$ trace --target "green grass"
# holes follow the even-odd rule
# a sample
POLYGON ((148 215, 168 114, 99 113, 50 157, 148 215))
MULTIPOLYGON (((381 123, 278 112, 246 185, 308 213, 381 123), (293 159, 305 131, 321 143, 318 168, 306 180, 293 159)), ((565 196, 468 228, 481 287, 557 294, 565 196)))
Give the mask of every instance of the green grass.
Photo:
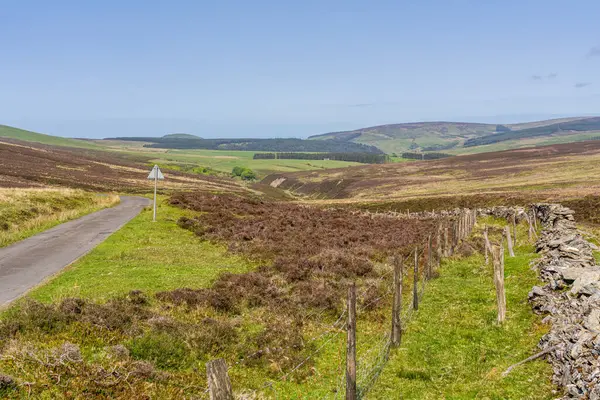
MULTIPOLYGON (((508 320, 501 328, 495 322, 495 297, 490 266, 484 267, 481 255, 444 260, 439 278, 429 281, 419 310, 407 324, 402 346, 394 351, 380 378, 364 398, 374 399, 421 398, 428 399, 450 398, 457 399, 487 398, 494 399, 550 398, 550 366, 542 359, 519 367, 505 379, 499 376, 504 369, 534 353, 539 339, 545 330, 527 303, 527 293, 537 282, 536 273, 527 265, 535 256, 531 245, 524 244, 516 249, 518 257, 506 260, 508 320)), ((150 299, 150 309, 176 322, 195 325, 202 331, 206 318, 222 319, 226 316, 209 309, 188 310, 168 307, 156 301, 152 295, 159 291, 185 287, 207 287, 224 271, 239 273, 251 270, 255 265, 240 257, 228 254, 226 247, 202 241, 191 232, 176 225, 178 219, 191 213, 171 206, 162 197, 156 223, 151 222, 151 210, 147 209, 66 271, 30 293, 28 297, 47 303, 74 296, 103 302, 137 289, 142 290, 150 299)), ((229 374, 237 394, 254 390, 268 398, 332 398, 342 396, 345 352, 345 332, 342 327, 322 336, 336 319, 335 315, 324 315, 317 319, 307 319, 302 331, 307 348, 302 357, 312 356, 305 367, 290 373, 290 367, 282 368, 275 362, 252 366, 252 362, 236 365, 230 361, 248 354, 248 349, 254 348, 255 337, 269 321, 287 316, 267 314, 267 308, 245 309, 234 319, 240 347, 220 354, 230 362, 229 374)), ((206 355, 191 354, 184 345, 185 339, 166 331, 144 330, 121 333, 83 324, 74 324, 51 331, 23 330, 15 343, 6 345, 13 350, 31 344, 44 348, 60 346, 66 341, 79 344, 86 362, 81 366, 100 365, 107 369, 116 366, 106 354, 105 345, 124 344, 131 350, 131 358, 149 360, 173 375, 166 383, 143 382, 135 390, 161 398, 179 398, 193 390, 196 395, 204 391, 206 355)), ((380 309, 368 314, 358 313, 358 387, 364 391, 368 374, 378 363, 377 355, 382 346, 381 338, 389 330, 390 298, 386 296, 380 309)), ((34 398, 51 398, 60 395, 61 387, 55 384, 43 365, 19 360, 0 359, 0 369, 20 380, 46 382, 34 387, 34 398)), ((87 390, 75 379, 64 377, 64 385, 76 395, 83 395, 87 390)), ((19 303, 4 315, 18 312, 19 303)))
POLYGON ((291 172, 321 169, 340 168, 350 166, 365 165, 360 163, 331 160, 289 160, 285 159, 255 160, 253 158, 255 151, 215 150, 176 150, 154 151, 141 147, 139 142, 98 141, 97 143, 113 151, 123 152, 131 156, 142 156, 150 158, 149 163, 168 165, 186 164, 209 168, 223 173, 230 174, 233 168, 237 166, 249 168, 257 173, 258 177, 262 178, 272 173, 279 172, 291 172))
POLYGON ((390 360, 379 380, 367 397, 374 399, 551 399, 551 366, 543 359, 528 363, 517 368, 505 378, 500 375, 505 369, 537 352, 536 344, 548 328, 540 323, 540 317, 533 314, 527 300, 527 294, 538 281, 537 274, 530 269, 529 262, 534 258, 532 245, 524 245, 516 248, 516 258, 506 258, 505 266, 507 307, 507 321, 500 327, 496 322, 495 295, 491 266, 484 266, 483 257, 476 255, 463 259, 447 259, 441 268, 439 278, 431 281, 418 311, 406 328, 401 346, 393 352, 390 360))
POLYGON ((163 198, 158 209, 157 223, 152 223, 152 210, 148 208, 92 251, 54 279, 30 293, 29 297, 45 302, 54 302, 66 297, 78 297, 100 301, 104 301, 135 289, 151 294, 160 291, 184 287, 196 288, 209 286, 222 272, 240 273, 248 271, 253 265, 242 258, 226 254, 226 247, 201 241, 191 232, 180 228, 176 223, 181 216, 186 215, 186 211, 170 206, 163 198))
POLYGON ((97 149, 100 147, 89 141, 65 138, 28 131, 4 125, 0 125, 0 139, 1 137, 16 139, 25 141, 36 142, 49 145, 72 147, 81 148, 97 149))

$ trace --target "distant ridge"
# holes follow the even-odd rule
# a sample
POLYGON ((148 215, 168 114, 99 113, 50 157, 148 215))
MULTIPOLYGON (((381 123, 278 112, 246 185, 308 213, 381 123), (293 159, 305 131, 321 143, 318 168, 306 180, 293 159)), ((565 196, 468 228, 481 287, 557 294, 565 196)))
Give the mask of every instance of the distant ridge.
POLYGON ((77 139, 66 138, 55 136, 38 133, 0 124, 0 139, 4 138, 21 140, 24 141, 40 143, 48 145, 71 147, 81 148, 98 149, 99 147, 90 141, 77 139))
POLYGON ((333 132, 310 136, 308 140, 328 140, 366 144, 374 146, 388 153, 400 153, 408 151, 420 151, 429 152, 448 151, 457 153, 489 151, 500 150, 521 147, 525 144, 531 146, 555 143, 588 140, 594 136, 590 133, 596 132, 600 136, 600 122, 597 117, 571 117, 531 122, 511 124, 495 124, 439 121, 391 124, 368 127, 349 131, 333 132), (560 140, 555 138, 561 136, 560 140))

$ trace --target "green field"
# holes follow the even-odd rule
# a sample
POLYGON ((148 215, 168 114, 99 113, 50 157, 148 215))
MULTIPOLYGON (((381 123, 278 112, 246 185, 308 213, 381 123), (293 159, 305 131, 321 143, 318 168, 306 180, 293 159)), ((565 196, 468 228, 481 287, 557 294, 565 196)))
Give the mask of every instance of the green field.
POLYGON ((8 138, 34 142, 50 145, 81 148, 97 149, 100 148, 93 143, 88 141, 82 140, 65 138, 43 134, 33 132, 16 128, 3 125, 0 125, 0 138, 4 137, 8 138))
POLYGON ((291 172, 335 168, 341 168, 349 166, 364 165, 360 163, 330 160, 314 160, 264 159, 254 160, 253 157, 256 152, 252 151, 208 150, 178 150, 150 149, 142 147, 144 142, 98 141, 98 144, 104 146, 108 149, 132 156, 142 156, 150 159, 149 163, 154 163, 168 167, 181 168, 197 166, 210 168, 219 172, 230 174, 233 168, 237 166, 249 168, 256 172, 259 178, 275 172, 291 172))

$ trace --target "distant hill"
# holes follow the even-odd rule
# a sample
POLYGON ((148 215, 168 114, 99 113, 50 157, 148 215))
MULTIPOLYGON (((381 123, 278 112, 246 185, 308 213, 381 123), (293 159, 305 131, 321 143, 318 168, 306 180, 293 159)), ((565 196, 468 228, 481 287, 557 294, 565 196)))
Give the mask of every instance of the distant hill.
POLYGON ((372 153, 379 154, 384 153, 376 147, 359 143, 333 140, 320 142, 312 140, 306 140, 291 138, 263 139, 244 138, 236 139, 203 139, 175 138, 169 137, 165 138, 149 137, 119 137, 111 140, 143 142, 149 143, 143 147, 153 148, 174 149, 198 149, 221 150, 261 151, 268 152, 317 152, 340 153, 372 153))
POLYGON ((524 139, 558 134, 588 132, 600 132, 600 117, 590 118, 572 121, 556 123, 550 125, 534 127, 526 129, 505 131, 482 137, 470 139, 464 143, 464 147, 468 147, 484 145, 519 139, 524 139))
MULTIPOLYGON (((600 159, 600 140, 594 140, 521 149, 465 155, 428 161, 364 165, 336 169, 275 173, 263 179, 262 184, 321 201, 328 199, 351 199, 362 202, 370 209, 377 209, 377 202, 387 203, 404 202, 404 207, 386 209, 396 211, 414 211, 460 207, 483 207, 500 204, 508 204, 520 197, 523 205, 538 201, 557 201, 556 196, 582 199, 586 194, 597 195, 597 188, 600 184, 600 176, 594 167, 600 159), (494 199, 500 203, 486 204, 485 199, 494 199)), ((598 215, 597 209, 586 203, 593 214, 598 215)))
POLYGON ((85 140, 73 139, 54 136, 33 132, 12 127, 3 125, 0 125, 0 138, 7 138, 39 143, 50 145, 59 146, 96 149, 100 148, 95 144, 85 140))
POLYGON ((174 134, 168 134, 161 137, 164 139, 202 139, 202 138, 196 135, 190 134, 180 133, 176 133, 174 134))
MULTIPOLYGON (((566 118, 515 124, 492 124, 457 122, 422 122, 384 125, 364 128, 350 131, 333 132, 308 137, 312 140, 331 140, 358 143, 374 146, 388 153, 401 153, 407 151, 439 151, 460 153, 497 150, 491 148, 480 149, 474 146, 486 144, 495 143, 506 140, 529 138, 534 137, 527 134, 520 136, 513 133, 528 130, 547 133, 536 135, 538 142, 542 136, 550 136, 558 134, 565 134, 564 130, 553 129, 543 130, 542 127, 566 124, 593 119, 589 117, 566 118), (478 139, 504 134, 496 137, 506 139, 487 142, 483 140, 477 143, 478 139), (469 150, 464 148, 466 142, 471 143, 469 150)), ((590 123, 586 129, 592 130, 597 129, 595 123, 590 123)), ((574 138, 573 142, 580 139, 574 138)), ((568 137, 565 141, 569 141, 568 137)))

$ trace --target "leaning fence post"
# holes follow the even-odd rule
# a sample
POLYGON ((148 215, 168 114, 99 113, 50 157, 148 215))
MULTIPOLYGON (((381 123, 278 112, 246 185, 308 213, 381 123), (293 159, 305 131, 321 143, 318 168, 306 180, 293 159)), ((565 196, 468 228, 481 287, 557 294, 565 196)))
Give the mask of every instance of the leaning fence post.
POLYGON ((532 215, 526 214, 527 220, 529 227, 529 232, 528 230, 529 236, 529 240, 532 241, 534 237, 535 238, 537 239, 537 235, 536 230, 534 227, 534 218, 536 218, 532 215))
POLYGON ((504 323, 506 316, 506 302, 504 280, 504 247, 501 243, 500 246, 492 247, 492 253, 494 272, 494 281, 496 292, 498 314, 497 319, 499 323, 504 323))
POLYGON ((392 346, 397 347, 401 341, 402 330, 401 321, 402 299, 403 264, 403 260, 399 255, 394 258, 394 295, 392 313, 392 327, 391 342, 392 346))
POLYGON ((223 359, 210 360, 206 365, 207 377, 209 390, 210 400, 233 400, 234 398, 231 383, 227 371, 227 365, 223 359))
POLYGON ((415 247, 414 256, 414 266, 413 287, 413 308, 415 311, 418 310, 418 256, 418 247, 415 247))
POLYGON ((505 228, 505 233, 507 241, 507 244, 509 252, 510 257, 514 257, 515 255, 513 249, 513 243, 511 239, 510 227, 507 225, 505 228))
POLYGON ((346 366, 346 400, 357 400, 356 371, 356 287, 354 282, 348 288, 347 311, 348 315, 347 328, 347 343, 346 366))
POLYGON ((532 223, 530 218, 528 214, 526 213, 525 215, 527 223, 528 223, 528 237, 530 243, 533 239, 532 228, 532 223))

